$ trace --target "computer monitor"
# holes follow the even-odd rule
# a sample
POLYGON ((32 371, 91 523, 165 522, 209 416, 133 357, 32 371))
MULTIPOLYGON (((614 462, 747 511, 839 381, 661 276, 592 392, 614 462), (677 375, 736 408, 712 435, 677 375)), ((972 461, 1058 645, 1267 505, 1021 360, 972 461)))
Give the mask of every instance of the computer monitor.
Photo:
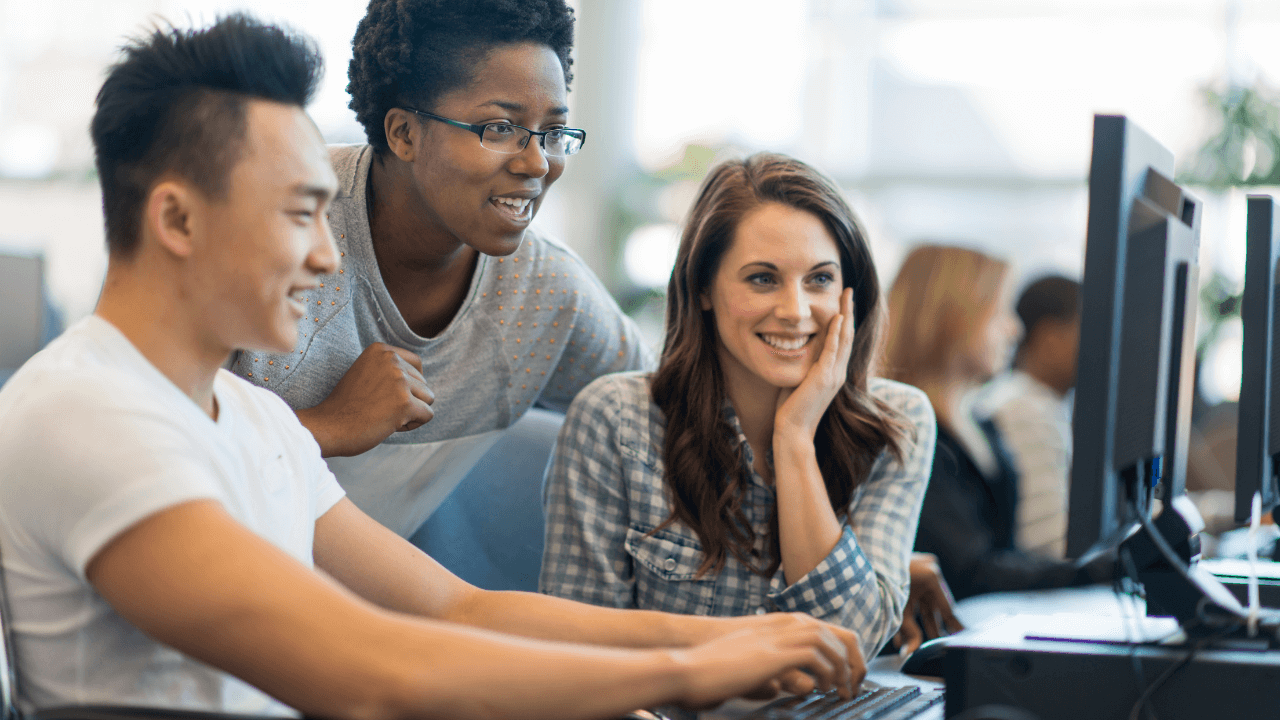
POLYGON ((1094 124, 1078 367, 1073 420, 1073 458, 1069 500, 1067 554, 1078 558, 1095 549, 1115 547, 1150 510, 1156 480, 1160 478, 1166 498, 1184 491, 1194 361, 1194 330, 1200 203, 1171 181, 1174 162, 1170 152, 1123 116, 1097 115, 1094 124))
POLYGON ((1246 261, 1245 284, 1240 307, 1243 327, 1242 373, 1238 411, 1235 517, 1237 522, 1246 522, 1250 519, 1252 496, 1260 492, 1263 513, 1280 505, 1280 485, 1277 480, 1277 455, 1280 451, 1280 406, 1276 394, 1280 389, 1280 373, 1277 369, 1280 353, 1275 343, 1277 325, 1280 321, 1276 300, 1280 253, 1280 225, 1277 221, 1275 200, 1268 195, 1250 195, 1247 200, 1246 261))
POLYGON ((1170 180, 1171 155, 1125 118, 1097 116, 1095 123, 1076 403, 1073 421, 1075 445, 1069 513, 1068 549, 1077 557, 1096 547, 1114 548, 1124 575, 1143 585, 1147 615, 1174 617, 1182 632, 1174 635, 1166 622, 1146 624, 1127 615, 1108 627, 1077 616, 994 625, 955 638, 945 660, 947 717, 1131 718, 1142 717, 1273 717, 1274 699, 1258 689, 1276 687, 1280 673, 1280 615, 1264 608, 1247 611, 1198 559, 1199 514, 1182 491, 1188 441, 1194 361, 1198 239, 1201 205, 1170 180), (1152 519, 1153 480, 1160 477, 1165 490, 1163 511, 1152 519))
POLYGON ((0 382, 40 349, 44 341, 46 320, 43 296, 43 259, 37 255, 19 255, 0 252, 0 382))

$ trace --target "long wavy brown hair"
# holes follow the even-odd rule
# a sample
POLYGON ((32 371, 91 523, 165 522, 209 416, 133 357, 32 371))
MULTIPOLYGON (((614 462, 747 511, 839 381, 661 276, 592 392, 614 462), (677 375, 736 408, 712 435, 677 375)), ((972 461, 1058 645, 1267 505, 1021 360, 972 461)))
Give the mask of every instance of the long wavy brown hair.
POLYGON ((879 349, 884 313, 876 271, 863 227, 832 181, 802 162, 782 155, 763 153, 717 165, 704 181, 685 226, 668 289, 665 344, 660 364, 651 381, 651 392, 666 421, 663 455, 666 485, 672 499, 672 514, 657 529, 682 521, 697 535, 704 553, 699 575, 721 571, 730 553, 763 577, 773 576, 780 564, 776 508, 772 514, 765 557, 756 549, 757 536, 741 506, 751 479, 744 452, 724 412, 727 396, 717 351, 719 343, 713 311, 701 309, 700 297, 708 292, 721 260, 733 241, 738 224, 748 213, 767 203, 778 203, 808 212, 821 220, 839 248, 843 287, 853 287, 856 331, 846 379, 821 420, 814 441, 819 465, 833 510, 842 521, 848 521, 848 507, 855 489, 866 479, 877 457, 887 448, 901 460, 909 426, 894 409, 868 393, 867 380, 879 349))

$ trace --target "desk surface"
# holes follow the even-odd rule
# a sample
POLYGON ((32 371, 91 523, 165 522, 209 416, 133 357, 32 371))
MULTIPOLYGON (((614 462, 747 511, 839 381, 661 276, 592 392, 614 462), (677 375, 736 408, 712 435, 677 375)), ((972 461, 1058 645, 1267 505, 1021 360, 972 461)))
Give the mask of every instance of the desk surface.
MULTIPOLYGON (((1126 617, 1145 611, 1140 599, 1134 600, 1135 604, 1125 608, 1107 584, 1086 587, 999 593, 995 593, 968 598, 957 603, 957 615, 970 631, 1006 622, 1011 616, 1026 614, 1049 615, 1066 613, 1102 617, 1126 617)), ((943 687, 941 680, 905 675, 898 671, 903 661, 901 657, 892 654, 876 657, 869 663, 867 680, 882 685, 892 687, 915 685, 925 689, 935 689, 943 687)), ((715 710, 700 713, 699 720, 736 720, 767 703, 758 701, 734 700, 715 710)), ((940 705, 937 717, 942 718, 940 705)))

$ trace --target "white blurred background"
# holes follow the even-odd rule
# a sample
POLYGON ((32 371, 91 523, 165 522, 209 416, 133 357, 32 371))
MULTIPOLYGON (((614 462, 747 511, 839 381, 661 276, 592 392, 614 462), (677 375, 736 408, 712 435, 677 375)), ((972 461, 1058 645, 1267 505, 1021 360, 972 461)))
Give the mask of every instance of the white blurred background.
MULTIPOLYGON (((577 46, 571 118, 591 136, 544 207, 540 222, 583 254, 655 343, 660 336, 661 302, 677 227, 702 174, 720 157, 763 149, 792 153, 836 177, 871 230, 880 276, 887 287, 908 247, 923 240, 963 243, 1011 259, 1024 279, 1052 270, 1078 277, 1082 266, 1088 160, 1093 112, 1125 113, 1175 152, 1182 168, 1220 127, 1222 113, 1209 102, 1206 90, 1256 89, 1264 98, 1280 77, 1280 2, 1263 0, 577 0, 577 46)), ((52 303, 69 323, 92 311, 105 266, 99 198, 87 129, 97 88, 122 39, 163 18, 180 25, 208 21, 221 12, 246 9, 314 36, 325 54, 328 73, 311 112, 330 142, 357 142, 363 138, 344 93, 352 33, 365 7, 359 2, 268 0, 0 0, 0 250, 43 253, 52 303)), ((1244 269, 1244 194, 1267 189, 1218 185, 1196 189, 1206 202, 1202 267, 1224 293, 1238 291, 1244 269)), ((1201 324, 1211 330, 1200 388, 1210 404, 1233 397, 1239 382, 1239 320, 1214 316, 1201 324)), ((1265 147, 1249 147, 1245 173, 1276 161, 1265 147)))

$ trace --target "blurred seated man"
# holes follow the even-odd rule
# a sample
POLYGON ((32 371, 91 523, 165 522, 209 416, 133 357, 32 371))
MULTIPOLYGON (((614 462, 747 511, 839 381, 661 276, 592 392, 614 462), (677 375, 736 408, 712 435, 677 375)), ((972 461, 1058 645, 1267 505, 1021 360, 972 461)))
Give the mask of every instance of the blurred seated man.
POLYGON ((1080 283, 1065 277, 1053 275, 1038 279, 1027 286, 1016 303, 1016 311, 1025 329, 1011 370, 998 377, 983 390, 975 412, 981 417, 990 417, 1001 434, 1019 475, 1016 536, 1017 545, 1029 552, 1056 558, 1064 558, 1072 435, 1070 408, 1066 397, 1075 384, 1080 322, 1080 283))
POLYGON ((127 46, 99 92, 92 132, 103 191, 109 254, 107 275, 96 310, 28 362, 0 394, 0 537, 24 711, 80 702, 335 718, 606 717, 660 702, 703 706, 737 694, 838 687, 847 697, 865 672, 855 634, 806 616, 783 614, 726 619, 609 610, 530 593, 481 591, 463 582, 351 504, 322 460, 317 443, 282 399, 221 369, 237 347, 288 352, 321 275, 334 272, 340 263, 325 213, 338 184, 319 132, 303 110, 318 81, 321 61, 309 42, 235 14, 202 31, 159 30, 127 46))

